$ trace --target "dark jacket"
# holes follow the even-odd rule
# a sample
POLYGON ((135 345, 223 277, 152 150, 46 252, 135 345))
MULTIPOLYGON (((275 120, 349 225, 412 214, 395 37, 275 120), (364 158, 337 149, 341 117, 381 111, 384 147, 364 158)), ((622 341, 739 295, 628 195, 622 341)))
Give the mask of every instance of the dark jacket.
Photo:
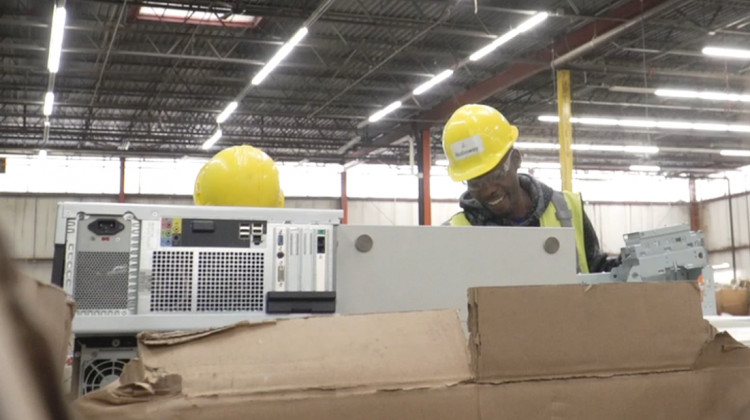
MULTIPOLYGON (((524 174, 518 174, 520 185, 530 196, 533 211, 524 218, 516 220, 497 216, 479 202, 467 191, 460 198, 460 204, 468 221, 475 226, 540 226, 540 218, 550 204, 553 191, 550 187, 540 182, 531 176, 524 174)), ((584 210, 583 215, 583 229, 585 249, 590 273, 609 271, 620 264, 620 258, 608 258, 606 254, 601 251, 597 235, 584 210)))

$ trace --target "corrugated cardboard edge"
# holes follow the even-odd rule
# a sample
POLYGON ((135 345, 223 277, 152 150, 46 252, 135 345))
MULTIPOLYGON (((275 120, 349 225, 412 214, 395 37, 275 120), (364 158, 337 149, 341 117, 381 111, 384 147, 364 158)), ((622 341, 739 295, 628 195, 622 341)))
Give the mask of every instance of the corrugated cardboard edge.
POLYGON ((233 324, 227 326, 193 331, 157 332, 142 332, 137 335, 139 346, 144 345, 150 347, 170 346, 195 341, 210 336, 219 334, 242 327, 259 327, 272 325, 276 324, 277 320, 266 320, 257 322, 243 321, 233 324))
POLYGON ((476 288, 470 288, 468 291, 468 318, 467 322, 469 331, 469 346, 471 371, 475 374, 478 370, 478 366, 477 362, 480 358, 481 348, 481 336, 479 333, 479 325, 478 308, 479 304, 477 299, 478 295, 478 292, 476 288))
MULTIPOLYGON (((707 339, 697 354, 695 360, 691 366, 679 368, 666 368, 645 370, 641 369, 615 372, 593 372, 585 374, 549 375, 532 376, 515 379, 477 379, 476 374, 480 367, 477 362, 481 359, 482 338, 480 333, 478 312, 479 308, 478 296, 480 288, 469 288, 468 293, 468 303, 469 315, 468 320, 469 334, 469 347, 471 358, 471 369, 475 376, 474 381, 478 384, 496 385, 526 382, 573 379, 598 378, 610 378, 614 377, 679 372, 687 372, 695 370, 701 361, 705 359, 704 354, 709 354, 718 346, 722 348, 737 350, 743 348, 750 351, 750 349, 732 338, 728 333, 720 333, 710 322, 702 320, 706 329, 707 339), (731 341, 727 341, 727 336, 731 341), (721 336, 719 341, 716 339, 721 336)), ((586 294, 595 286, 591 284, 580 284, 586 294)), ((700 293, 700 287, 697 282, 689 282, 700 293)))
POLYGON ((223 390, 197 394, 185 394, 182 389, 182 379, 180 375, 158 370, 145 365, 140 359, 136 358, 128 362, 118 380, 101 389, 79 398, 79 403, 85 400, 102 402, 111 405, 120 405, 136 403, 143 403, 172 398, 199 399, 222 397, 230 397, 249 398, 255 400, 286 400, 321 397, 364 395, 405 391, 445 389, 472 383, 471 379, 463 381, 449 381, 438 383, 432 381, 407 384, 392 387, 364 386, 342 387, 311 387, 292 389, 282 391, 274 390, 266 390, 251 392, 245 390, 241 391, 223 390))
MULTIPOLYGON (((123 388, 121 393, 130 398, 136 388, 140 396, 147 396, 149 390, 159 378, 170 374, 187 378, 190 374, 186 371, 180 370, 167 371, 169 368, 149 358, 151 350, 162 351, 171 346, 198 344, 197 342, 206 338, 232 334, 244 334, 244 330, 256 331, 257 328, 272 326, 287 322, 294 322, 331 317, 321 317, 314 316, 259 322, 240 322, 229 326, 198 331, 161 333, 147 332, 139 334, 139 347, 142 351, 143 358, 132 367, 133 372, 141 372, 137 375, 123 375, 117 386, 123 388)), ((456 340, 460 337, 461 358, 465 367, 465 374, 440 377, 418 378, 408 381, 385 383, 370 383, 329 385, 305 384, 286 384, 291 386, 276 387, 254 390, 227 387, 208 390, 194 390, 190 391, 190 387, 183 387, 181 394, 190 397, 213 395, 249 395, 258 396, 266 394, 291 394, 324 391, 349 392, 384 392, 415 389, 429 389, 435 387, 442 387, 471 382, 473 378, 468 367, 469 357, 464 334, 461 330, 457 311, 418 311, 419 315, 431 312, 442 313, 441 317, 448 315, 456 324, 456 340)), ((367 318, 375 316, 381 317, 388 314, 347 315, 346 318, 367 318)), ((119 394, 115 388, 109 388, 115 394, 119 394)))

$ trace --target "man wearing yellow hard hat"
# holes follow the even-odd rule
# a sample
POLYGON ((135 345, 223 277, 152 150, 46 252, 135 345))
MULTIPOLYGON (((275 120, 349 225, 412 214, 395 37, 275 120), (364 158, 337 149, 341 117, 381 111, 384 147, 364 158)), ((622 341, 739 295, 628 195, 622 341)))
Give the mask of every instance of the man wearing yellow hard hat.
POLYGON ((502 114, 492 107, 473 104, 463 106, 456 110, 445 125, 442 138, 444 151, 449 163, 448 172, 453 181, 466 182, 467 190, 460 198, 460 205, 463 211, 453 216, 448 223, 453 226, 518 226, 573 227, 576 232, 578 271, 582 273, 609 271, 620 262, 609 258, 600 251, 599 242, 592 225, 584 211, 580 194, 556 191, 529 175, 517 173, 522 161, 521 154, 514 146, 519 130, 507 121, 502 114))
POLYGON ((274 161, 264 152, 252 146, 246 145, 241 145, 224 149, 212 157, 202 168, 196 178, 194 189, 194 201, 196 205, 221 206, 267 207, 285 207, 285 198, 280 185, 279 172, 274 161))

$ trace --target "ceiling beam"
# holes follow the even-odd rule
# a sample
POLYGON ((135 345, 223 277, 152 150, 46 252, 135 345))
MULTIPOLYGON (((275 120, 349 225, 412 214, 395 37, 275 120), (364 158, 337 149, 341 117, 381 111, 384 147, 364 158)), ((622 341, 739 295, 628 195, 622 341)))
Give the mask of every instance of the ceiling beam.
MULTIPOLYGON (((598 46, 604 40, 609 40, 642 21, 665 11, 671 10, 684 0, 631 0, 606 14, 606 16, 627 19, 626 21, 596 21, 585 25, 579 29, 559 39, 551 45, 531 54, 534 59, 547 62, 549 64, 515 64, 469 89, 442 102, 420 114, 420 119, 444 121, 454 110, 464 104, 479 102, 526 80, 543 71, 548 70, 553 61, 562 66, 559 58, 573 59, 598 46)), ((356 159, 366 155, 374 150, 387 145, 409 133, 409 126, 401 130, 394 130, 371 143, 350 153, 347 158, 356 159)))

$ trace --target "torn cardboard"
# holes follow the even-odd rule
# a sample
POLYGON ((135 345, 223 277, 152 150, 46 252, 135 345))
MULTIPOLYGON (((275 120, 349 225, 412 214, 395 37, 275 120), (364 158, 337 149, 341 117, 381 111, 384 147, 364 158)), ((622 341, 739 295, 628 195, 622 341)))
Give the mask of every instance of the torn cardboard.
POLYGON ((209 418, 234 419, 434 419, 617 420, 678 418, 682 420, 750 419, 750 350, 723 333, 718 335, 702 318, 697 286, 678 282, 667 284, 640 284, 472 289, 473 355, 478 380, 473 380, 467 343, 455 311, 439 311, 297 319, 259 325, 243 324, 210 333, 140 336, 141 361, 131 363, 121 380, 77 400, 73 405, 81 419, 135 420, 171 418, 194 420, 209 418), (528 349, 529 361, 522 360, 522 348, 532 344, 549 347, 545 349, 528 349))

